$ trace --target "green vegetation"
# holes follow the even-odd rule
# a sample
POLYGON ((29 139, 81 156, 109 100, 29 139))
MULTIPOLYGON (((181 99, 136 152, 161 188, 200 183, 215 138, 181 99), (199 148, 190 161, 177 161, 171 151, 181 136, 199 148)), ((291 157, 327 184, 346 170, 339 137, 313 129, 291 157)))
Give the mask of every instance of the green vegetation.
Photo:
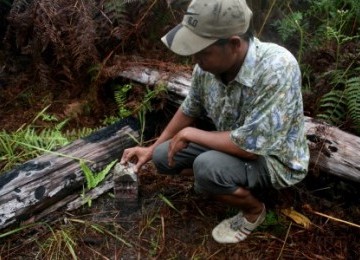
POLYGON ((64 131, 64 127, 69 120, 64 120, 58 123, 56 116, 46 113, 46 111, 49 107, 49 105, 37 114, 35 118, 28 124, 21 126, 17 131, 9 133, 5 130, 0 131, 0 172, 3 172, 12 168, 45 152, 51 152, 59 148, 68 144, 73 140, 90 134, 95 130, 86 128, 79 130, 74 130, 70 132, 64 131), (38 121, 42 122, 55 123, 47 127, 36 125, 38 121))
POLYGON ((305 5, 295 12, 291 6, 293 1, 287 1, 281 5, 285 7, 284 12, 284 17, 274 23, 284 44, 292 45, 296 44, 298 57, 304 76, 304 89, 307 93, 314 96, 319 96, 316 100, 316 107, 313 112, 313 116, 320 118, 331 124, 341 127, 345 125, 352 126, 346 130, 351 130, 358 134, 360 133, 359 123, 360 103, 359 104, 360 88, 358 74, 360 70, 359 62, 360 56, 360 37, 359 17, 360 13, 360 2, 356 0, 324 0, 320 1, 308 0, 305 5), (311 56, 318 57, 319 61, 325 58, 317 55, 317 53, 323 53, 328 60, 326 66, 317 71, 311 65, 316 65, 316 61, 311 59, 311 56), (324 90, 317 90, 319 80, 324 83, 320 86, 324 90))
POLYGON ((118 242, 127 247, 133 247, 130 243, 124 240, 121 236, 110 231, 106 225, 95 223, 74 218, 64 218, 54 225, 52 226, 45 222, 41 222, 25 225, 21 227, 2 234, 0 234, 0 239, 2 239, 20 232, 29 231, 35 228, 39 230, 44 229, 40 232, 41 236, 32 238, 31 243, 35 244, 39 250, 31 252, 34 259, 82 259, 87 258, 89 254, 85 251, 79 252, 79 245, 84 246, 84 231, 89 235, 97 236, 101 236, 104 241, 113 239, 118 242))
POLYGON ((118 111, 118 115, 120 118, 124 118, 131 115, 133 113, 126 107, 127 101, 127 95, 130 90, 131 90, 132 86, 133 85, 127 84, 125 85, 116 85, 114 94, 115 100, 119 110, 118 111))
POLYGON ((107 118, 107 121, 112 122, 110 121, 122 119, 131 115, 135 115, 139 121, 140 129, 140 136, 138 140, 132 135, 129 136, 139 145, 143 145, 145 141, 144 138, 144 134, 146 126, 146 114, 154 110, 152 102, 157 99, 161 98, 167 91, 166 86, 162 84, 156 85, 152 90, 148 87, 145 88, 145 92, 142 96, 138 97, 135 102, 131 102, 133 103, 131 107, 129 105, 129 97, 134 86, 130 84, 123 85, 114 85, 114 96, 118 109, 117 117, 107 118))
POLYGON ((111 162, 101 171, 97 173, 95 173, 87 166, 85 161, 84 160, 80 160, 80 166, 84 174, 86 182, 86 189, 83 190, 82 196, 84 200, 85 200, 89 207, 91 207, 92 203, 91 199, 87 197, 86 196, 86 192, 98 186, 106 177, 110 172, 110 171, 117 161, 118 160, 115 160, 111 162))

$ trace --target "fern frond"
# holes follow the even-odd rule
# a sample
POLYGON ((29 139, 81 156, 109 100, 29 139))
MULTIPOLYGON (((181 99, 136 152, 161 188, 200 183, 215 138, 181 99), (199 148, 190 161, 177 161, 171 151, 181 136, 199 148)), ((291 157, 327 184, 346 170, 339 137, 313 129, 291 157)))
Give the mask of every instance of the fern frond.
POLYGON ((84 127, 80 129, 75 129, 66 131, 64 135, 70 141, 71 141, 88 136, 89 135, 98 130, 99 130, 100 127, 96 128, 90 128, 84 127))
POLYGON ((104 10, 107 15, 111 21, 116 23, 120 23, 125 20, 125 6, 127 3, 126 1, 110 0, 111 1, 107 1, 104 6, 104 10))
POLYGON ((105 178, 110 172, 111 168, 114 166, 117 161, 118 160, 113 160, 113 161, 109 163, 106 167, 97 174, 96 175, 95 180, 95 184, 94 188, 95 187, 101 182, 105 179, 105 178))
POLYGON ((115 160, 109 163, 103 170, 98 173, 94 173, 86 163, 82 160, 80 160, 80 166, 83 171, 86 181, 87 185, 87 189, 89 190, 98 186, 99 183, 103 181, 117 161, 118 160, 115 160))
POLYGON ((325 111, 317 115, 318 118, 322 119, 331 124, 336 125, 343 121, 343 120, 346 116, 346 106, 347 102, 346 97, 344 91, 340 90, 333 90, 323 96, 320 101, 320 107, 325 111))
POLYGON ((84 174, 86 181, 88 191, 89 190, 95 187, 95 178, 92 171, 91 170, 86 164, 83 160, 80 160, 80 166, 84 174))
POLYGON ((120 85, 115 86, 114 96, 115 100, 116 103, 119 109, 119 114, 120 118, 123 118, 128 116, 132 113, 126 107, 126 101, 127 93, 131 90, 132 86, 133 85, 128 84, 120 86, 120 85))
POLYGON ((358 133, 360 133, 360 77, 354 77, 349 79, 346 83, 346 89, 345 91, 347 102, 348 113, 354 124, 355 128, 358 133))

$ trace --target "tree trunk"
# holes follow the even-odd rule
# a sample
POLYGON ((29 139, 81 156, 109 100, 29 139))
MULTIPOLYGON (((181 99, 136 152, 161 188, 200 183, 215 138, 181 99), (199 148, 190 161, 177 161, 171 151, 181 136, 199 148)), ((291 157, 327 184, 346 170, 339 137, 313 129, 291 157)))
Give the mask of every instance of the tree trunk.
MULTIPOLYGON (((94 133, 86 138, 80 139, 60 149, 54 153, 49 153, 29 161, 17 168, 1 175, 0 176, 0 229, 4 228, 20 221, 35 221, 68 204, 68 209, 74 209, 85 203, 81 198, 82 187, 84 186, 85 179, 78 159, 83 159, 93 172, 99 172, 111 162, 120 158, 124 149, 135 145, 136 143, 132 137, 138 138, 139 134, 137 130, 138 128, 135 119, 128 118, 94 133)), ((106 180, 97 187, 84 195, 94 198, 114 187, 111 176, 108 176, 106 180)))
MULTIPOLYGON (((306 133, 311 154, 310 161, 310 169, 330 174, 356 182, 360 182, 360 166, 359 162, 360 148, 360 137, 347 133, 335 127, 318 122, 312 118, 306 117, 305 128, 306 126, 306 133)), ((139 82, 143 84, 151 85, 163 83, 167 83, 169 94, 169 99, 176 104, 180 104, 188 92, 191 84, 191 74, 187 73, 170 73, 146 67, 133 67, 120 73, 120 76, 139 82)))

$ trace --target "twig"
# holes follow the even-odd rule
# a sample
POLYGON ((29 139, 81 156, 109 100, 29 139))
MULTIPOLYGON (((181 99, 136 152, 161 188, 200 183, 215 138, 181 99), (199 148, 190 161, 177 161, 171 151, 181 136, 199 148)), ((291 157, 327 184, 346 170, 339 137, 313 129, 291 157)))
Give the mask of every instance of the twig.
POLYGON ((309 211, 314 214, 324 217, 325 217, 331 220, 339 222, 355 227, 360 228, 360 225, 350 222, 337 218, 333 217, 329 215, 323 214, 325 213, 318 212, 313 210, 310 205, 304 205, 304 209, 308 210, 309 211))
POLYGON ((162 238, 165 243, 165 225, 164 218, 165 217, 161 216, 162 231, 162 238))
POLYGON ((162 233, 162 238, 161 247, 158 253, 154 259, 159 259, 159 258, 163 251, 165 247, 165 224, 164 217, 165 216, 161 215, 161 219, 162 233))
POLYGON ((154 0, 153 2, 147 10, 146 10, 144 14, 140 19, 135 25, 136 30, 137 29, 148 14, 149 12, 157 2, 157 0, 154 0))
POLYGON ((289 234, 292 224, 292 222, 290 222, 286 235, 284 242, 278 257, 277 260, 279 260, 281 257, 287 241, 289 234))
POLYGON ((259 31, 258 36, 260 37, 267 21, 268 20, 271 13, 274 7, 276 2, 278 1, 274 0, 273 0, 270 7, 268 11, 261 27, 259 31))

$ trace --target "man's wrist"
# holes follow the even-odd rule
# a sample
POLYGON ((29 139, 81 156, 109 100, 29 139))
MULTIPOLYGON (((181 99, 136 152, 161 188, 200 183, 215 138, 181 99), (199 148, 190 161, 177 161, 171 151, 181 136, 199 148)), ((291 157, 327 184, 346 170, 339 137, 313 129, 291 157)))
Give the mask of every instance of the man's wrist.
POLYGON ((188 143, 195 141, 193 140, 194 134, 195 136, 194 130, 196 130, 195 128, 191 127, 187 127, 183 129, 181 135, 181 141, 188 143))

